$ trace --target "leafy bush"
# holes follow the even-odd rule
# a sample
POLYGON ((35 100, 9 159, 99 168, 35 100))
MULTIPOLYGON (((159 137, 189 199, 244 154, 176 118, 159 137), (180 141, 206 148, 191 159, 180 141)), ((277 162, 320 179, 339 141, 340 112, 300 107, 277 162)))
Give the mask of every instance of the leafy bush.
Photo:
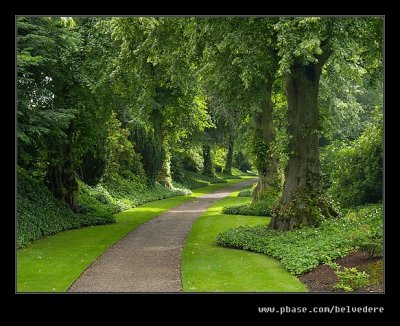
POLYGON ((185 177, 184 170, 184 160, 181 154, 182 153, 173 153, 171 156, 171 162, 170 166, 172 179, 179 182, 184 181, 185 177))
MULTIPOLYGON (((377 256, 381 256, 383 253, 383 225, 382 220, 377 218, 372 218, 376 211, 374 213, 374 205, 367 205, 366 208, 362 208, 359 210, 364 212, 364 214, 368 214, 373 215, 370 218, 370 223, 364 226, 357 231, 355 231, 355 244, 358 249, 363 250, 367 252, 370 258, 377 256)), ((357 210, 353 211, 350 210, 348 214, 349 218, 358 219, 357 210)))
POLYGON ((206 176, 202 174, 184 170, 184 178, 179 183, 185 187, 190 189, 199 188, 197 187, 207 186, 213 183, 224 183, 228 182, 224 179, 219 177, 212 177, 206 176))
POLYGON ((112 182, 104 182, 102 185, 114 199, 124 203, 129 208, 138 206, 148 202, 181 195, 186 195, 190 192, 186 189, 169 189, 164 187, 157 183, 152 186, 144 185, 140 179, 133 175, 130 175, 130 177, 126 178, 119 176, 115 178, 112 182))
POLYGON ((185 170, 197 173, 203 170, 203 158, 201 154, 196 151, 192 149, 191 149, 187 151, 186 151, 182 154, 183 158, 183 166, 185 170))
POLYGON ((163 163, 165 154, 159 142, 155 138, 153 130, 147 130, 143 125, 137 124, 131 128, 131 132, 129 136, 129 140, 131 141, 134 146, 135 151, 141 155, 141 162, 143 166, 144 170, 149 182, 149 184, 153 185, 157 177, 158 173, 162 168, 163 163))
POLYGON ((240 170, 244 172, 250 171, 252 167, 251 168, 251 164, 248 158, 240 151, 234 155, 234 165, 240 170))
MULTIPOLYGON (((254 203, 250 203, 238 205, 225 206, 221 212, 225 214, 240 215, 261 216, 271 216, 272 210, 274 205, 276 201, 276 196, 271 196, 259 201, 254 203)), ((251 191, 249 188, 250 192, 251 197, 251 191)))
POLYGON ((84 206, 80 214, 75 214, 66 204, 54 197, 41 180, 36 180, 20 169, 18 171, 17 198, 17 248, 20 248, 45 236, 66 230, 86 226, 113 223, 115 219, 112 215, 112 209, 105 210, 99 215, 94 209, 84 206))
POLYGON ((250 227, 242 227, 228 230, 218 235, 217 242, 220 246, 242 249, 262 253, 279 259, 284 267, 295 276, 311 270, 323 263, 331 261, 344 256, 352 250, 357 248, 357 242, 359 238, 368 232, 379 232, 379 225, 383 224, 382 215, 382 205, 368 205, 368 206, 351 211, 345 216, 341 218, 324 220, 318 228, 305 228, 283 232, 268 229, 264 226, 250 227))
POLYGON ((20 169, 18 176, 17 211, 17 247, 19 248, 39 239, 44 236, 53 234, 65 230, 86 226, 111 223, 115 222, 113 214, 148 202, 175 196, 192 194, 189 190, 179 185, 174 189, 168 189, 156 183, 153 187, 146 186, 140 177, 128 172, 127 178, 114 174, 113 181, 109 180, 95 186, 90 186, 79 180, 78 202, 80 210, 79 214, 74 214, 67 205, 55 198, 42 182, 31 177, 24 171, 20 169))
POLYGON ((343 290, 347 292, 351 292, 358 289, 370 284, 370 277, 365 271, 361 272, 356 269, 355 267, 351 268, 344 267, 341 272, 340 267, 337 263, 329 262, 326 264, 331 267, 334 271, 339 280, 339 281, 334 287, 334 289, 343 290))
POLYGON ((348 146, 344 147, 340 147, 334 143, 328 146, 322 153, 322 168, 329 181, 331 187, 330 191, 340 202, 344 206, 348 207, 362 205, 366 203, 376 203, 382 200, 383 178, 383 129, 382 114, 378 113, 374 123, 369 126, 362 134, 362 135, 348 146))
POLYGON ((100 182, 101 178, 105 172, 107 156, 107 150, 104 145, 105 139, 103 143, 98 142, 93 145, 82 157, 82 161, 78 169, 79 176, 83 181, 89 185, 94 186, 100 182))
POLYGON ((381 256, 383 253, 383 239, 382 234, 377 234, 379 233, 373 234, 369 233, 367 234, 362 236, 357 240, 356 244, 359 249, 367 252, 370 258, 377 256, 381 256))
POLYGON ((142 158, 140 154, 135 151, 132 143, 128 139, 130 133, 127 129, 121 128, 121 122, 116 118, 116 114, 113 113, 108 123, 109 133, 106 144, 109 149, 109 157, 106 164, 105 173, 105 179, 111 181, 119 176, 123 176, 129 178, 132 174, 141 179, 142 183, 146 183, 146 178, 145 171, 141 162, 142 158))
POLYGON ((252 189, 250 188, 245 188, 247 189, 243 189, 238 193, 238 197, 252 197, 252 189))

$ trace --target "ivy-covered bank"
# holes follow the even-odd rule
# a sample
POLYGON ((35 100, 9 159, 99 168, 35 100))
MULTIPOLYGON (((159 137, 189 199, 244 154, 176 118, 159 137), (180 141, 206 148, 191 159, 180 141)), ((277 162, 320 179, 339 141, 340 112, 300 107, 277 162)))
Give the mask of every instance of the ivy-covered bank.
POLYGON ((240 227, 226 231, 218 235, 217 242, 220 246, 247 250, 265 254, 279 259, 284 267, 294 275, 299 275, 311 270, 321 264, 330 262, 345 255, 355 249, 367 250, 371 255, 381 255, 383 247, 383 212, 382 205, 366 205, 368 206, 350 210, 342 218, 325 220, 316 228, 306 228, 284 232, 268 229, 264 225, 253 227, 240 227))
MULTIPOLYGON (((21 248, 32 242, 44 237, 61 231, 93 225, 97 225, 115 223, 114 214, 149 202, 181 195, 191 195, 191 191, 178 183, 174 183, 175 187, 170 189, 163 187, 157 183, 151 186, 139 182, 133 178, 128 178, 120 176, 115 177, 112 181, 102 182, 95 186, 90 186, 82 181, 78 180, 79 187, 78 198, 79 213, 73 212, 70 207, 55 197, 41 180, 30 175, 20 168, 18 175, 17 204, 17 248, 21 248)), ((213 183, 226 183, 224 176, 211 178, 189 171, 183 171, 184 184, 192 189, 207 186, 213 183)), ((232 176, 233 179, 240 180, 240 176, 232 176)))

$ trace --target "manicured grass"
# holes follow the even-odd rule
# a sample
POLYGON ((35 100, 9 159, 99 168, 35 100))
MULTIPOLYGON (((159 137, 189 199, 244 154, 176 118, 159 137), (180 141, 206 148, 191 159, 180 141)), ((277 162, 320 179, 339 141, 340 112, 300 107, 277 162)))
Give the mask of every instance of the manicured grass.
POLYGON ((220 189, 244 180, 250 177, 243 177, 243 179, 228 180, 225 184, 215 184, 194 190, 192 196, 179 196, 153 202, 116 214, 116 224, 89 227, 61 232, 55 235, 43 238, 25 248, 17 250, 17 292, 65 292, 77 277, 99 256, 108 248, 129 232, 141 224, 165 211, 201 195, 220 189))
POLYGON ((216 245, 216 236, 225 230, 243 225, 252 226, 269 223, 270 218, 264 217, 233 215, 226 215, 221 213, 223 206, 231 204, 243 204, 249 202, 251 198, 237 197, 238 191, 230 196, 219 201, 207 210, 194 224, 186 242, 183 254, 182 269, 182 276, 183 290, 187 292, 304 292, 308 290, 299 280, 284 269, 278 260, 259 254, 233 249, 223 248, 216 245))

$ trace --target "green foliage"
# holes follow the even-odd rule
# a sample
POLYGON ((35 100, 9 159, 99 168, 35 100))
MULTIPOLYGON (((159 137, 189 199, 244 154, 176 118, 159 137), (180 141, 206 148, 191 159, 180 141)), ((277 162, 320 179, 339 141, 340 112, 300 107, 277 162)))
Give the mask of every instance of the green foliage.
POLYGON ((80 177, 83 181, 89 185, 93 186, 97 185, 100 181, 105 172, 107 161, 107 147, 100 143, 97 143, 83 155, 82 161, 78 169, 80 177))
POLYGON ((172 179, 179 182, 184 180, 185 177, 184 172, 184 160, 181 154, 180 156, 179 153, 175 153, 171 155, 171 173, 172 179))
POLYGON ((252 191, 253 193, 252 189, 249 188, 241 190, 238 194, 238 197, 252 197, 252 191))
POLYGON ((270 216, 270 211, 271 213, 270 207, 264 202, 260 201, 252 205, 245 204, 241 205, 236 205, 228 206, 224 207, 223 211, 221 211, 225 214, 239 215, 260 216, 270 216))
POLYGON ((367 252, 370 258, 377 256, 382 256, 383 252, 383 239, 381 234, 379 234, 373 235, 369 234, 365 236, 360 238, 356 243, 359 249, 367 252))
POLYGON ((243 172, 246 172, 252 169, 252 167, 249 160, 243 153, 244 152, 238 151, 234 156, 234 165, 238 168, 243 172))
POLYGON ((133 144, 128 140, 129 132, 127 129, 121 128, 121 122, 116 117, 115 113, 113 113, 109 121, 109 132, 107 140, 107 147, 109 148, 110 156, 107 162, 105 175, 105 179, 111 180, 115 179, 119 175, 128 177, 132 174, 138 177, 142 182, 140 183, 145 183, 145 173, 141 161, 141 156, 134 151, 133 144))
POLYGON ((99 213, 94 208, 82 209, 82 213, 74 214, 68 206, 54 197, 43 183, 43 182, 32 177, 25 171, 19 168, 18 173, 17 204, 17 247, 20 248, 45 236, 66 230, 86 226, 112 223, 116 221, 112 215, 112 209, 105 209, 99 213))
POLYGON ((329 146, 324 153, 323 160, 326 173, 330 176, 331 189, 330 190, 331 194, 338 199, 343 206, 356 206, 368 203, 375 203, 382 200, 383 174, 383 129, 382 112, 377 112, 375 121, 362 133, 360 137, 348 146, 340 147, 334 144, 329 146))
POLYGON ((365 271, 369 276, 370 274, 370 284, 383 284, 383 275, 384 277, 383 269, 384 261, 385 260, 381 259, 376 261, 368 264, 364 267, 365 271))
POLYGON ((319 265, 336 259, 344 256, 352 250, 357 247, 358 239, 368 232, 367 230, 378 230, 383 223, 382 217, 382 205, 370 205, 350 212, 345 216, 341 218, 324 220, 318 228, 305 228, 283 232, 268 229, 264 226, 260 226, 252 228, 246 227, 241 227, 229 230, 218 235, 217 242, 221 246, 248 250, 266 254, 281 260, 282 265, 293 274, 298 275, 302 274, 313 269, 319 265))
POLYGON ((106 215, 111 216, 116 213, 128 209, 132 207, 117 199, 113 197, 103 185, 99 184, 95 186, 90 186, 81 181, 78 181, 79 185, 78 201, 82 209, 90 210, 94 211, 101 216, 106 215))
MULTIPOLYGON (((227 214, 238 215, 261 216, 271 216, 272 209, 278 198, 276 196, 272 195, 268 196, 261 200, 248 204, 239 205, 227 206, 223 208, 222 213, 227 214)), ((251 195, 251 190, 250 193, 251 195)))
POLYGON ((192 149, 189 150, 182 153, 183 165, 184 169, 189 171, 198 173, 198 172, 202 171, 203 167, 203 159, 201 155, 196 151, 192 149))
POLYGON ((318 62, 318 56, 329 48, 348 61, 358 63, 364 60, 371 65, 377 61, 377 57, 382 57, 383 21, 382 17, 286 17, 282 17, 274 27, 277 33, 277 46, 279 50, 280 62, 279 73, 282 75, 289 73, 291 65, 295 62, 303 65, 318 62))
POLYGON ((209 185, 211 184, 220 183, 224 183, 228 182, 222 177, 211 177, 203 175, 204 174, 197 173, 190 171, 184 170, 183 173, 184 177, 183 178, 180 182, 184 187, 191 189, 209 185))
MULTIPOLYGON (((76 52, 76 33, 69 32, 54 19, 18 17, 17 22, 18 33, 17 38, 17 96, 18 100, 17 115, 18 162, 21 166, 32 167, 43 153, 47 146, 48 142, 57 139, 66 140, 66 130, 77 111, 71 107, 64 106, 59 97, 60 78, 71 68, 72 57, 76 52)), ((72 87, 73 81, 73 76, 71 76, 67 83, 72 87)))
POLYGON ((111 181, 105 181, 102 185, 109 193, 114 198, 119 200, 130 208, 149 202, 176 196, 189 194, 188 189, 169 189, 164 187, 157 183, 152 186, 148 186, 132 174, 130 178, 118 176, 111 181))
POLYGON ((358 249, 363 250, 367 252, 370 258, 383 255, 383 224, 380 220, 376 219, 372 219, 371 224, 367 225, 362 229, 360 230, 355 243, 358 249))
POLYGON ((361 272, 356 269, 355 267, 351 268, 344 267, 341 272, 340 267, 337 263, 329 262, 326 264, 335 271, 336 276, 338 277, 339 281, 334 287, 334 289, 343 290, 347 292, 351 292, 358 289, 370 284, 370 277, 365 271, 361 272))
POLYGON ((158 174, 162 168, 164 156, 165 156, 162 146, 155 138, 153 130, 147 130, 143 125, 137 124, 131 128, 131 132, 129 138, 134 145, 135 151, 141 154, 141 160, 142 164, 150 185, 153 185, 155 182, 158 174))
POLYGON ((255 165, 258 169, 262 169, 267 170, 269 169, 268 163, 270 162, 271 152, 271 150, 268 145, 263 135, 263 131, 261 130, 256 130, 253 135, 251 142, 252 154, 255 159, 254 160, 255 165))

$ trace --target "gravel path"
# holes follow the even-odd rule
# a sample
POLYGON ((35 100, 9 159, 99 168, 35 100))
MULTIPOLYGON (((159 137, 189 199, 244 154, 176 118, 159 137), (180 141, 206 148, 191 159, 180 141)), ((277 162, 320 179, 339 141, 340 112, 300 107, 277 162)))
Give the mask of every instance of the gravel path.
POLYGON ((111 247, 82 273, 69 289, 68 292, 182 292, 181 279, 181 257, 183 248, 187 235, 196 219, 216 201, 243 187, 254 183, 256 179, 250 179, 199 197, 165 212, 141 225, 132 231, 111 247))

